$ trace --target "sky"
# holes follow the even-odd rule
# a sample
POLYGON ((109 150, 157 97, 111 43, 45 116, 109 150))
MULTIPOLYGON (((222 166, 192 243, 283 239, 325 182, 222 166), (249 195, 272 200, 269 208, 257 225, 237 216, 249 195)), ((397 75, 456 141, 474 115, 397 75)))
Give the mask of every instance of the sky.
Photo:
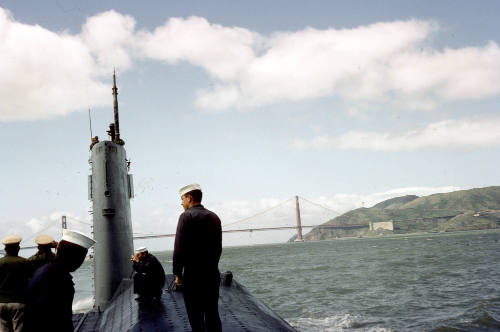
MULTIPOLYGON (((300 201, 304 224, 317 225, 353 208, 367 207, 389 198, 409 194, 424 195, 500 184, 498 165, 500 161, 500 29, 498 1, 281 1, 42 1, 0 0, 0 65, 1 237, 14 233, 23 236, 23 246, 31 246, 36 235, 44 232, 60 238, 60 216, 68 215, 68 227, 91 233, 87 186, 90 135, 105 139, 107 127, 113 121, 112 74, 116 69, 120 115, 120 129, 134 177, 135 197, 131 202, 133 227, 137 235, 174 233, 181 207, 177 189, 192 182, 200 183, 204 194, 203 205, 220 215, 224 229, 295 225, 295 194, 307 199, 300 201)), ((287 241, 295 231, 224 234, 224 246, 248 245, 287 241)), ((173 238, 136 241, 135 246, 146 245, 153 250, 172 250, 173 238)))

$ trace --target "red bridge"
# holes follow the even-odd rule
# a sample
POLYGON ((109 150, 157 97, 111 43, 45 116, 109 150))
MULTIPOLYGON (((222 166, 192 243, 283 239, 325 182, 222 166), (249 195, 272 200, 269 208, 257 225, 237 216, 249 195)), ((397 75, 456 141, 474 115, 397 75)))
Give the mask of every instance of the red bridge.
MULTIPOLYGON (((336 216, 340 215, 340 213, 330 208, 298 196, 293 197, 283 201, 276 205, 247 217, 233 222, 223 224, 223 233, 238 233, 245 232, 249 233, 263 231, 277 231, 297 229, 297 241, 303 241, 302 230, 305 228, 330 229, 353 229, 368 228, 368 225, 362 225, 318 224, 318 220, 324 223, 332 219, 336 216), (320 211, 328 212, 328 216, 318 217, 317 210, 314 218, 317 224, 302 225, 301 207, 299 204, 299 200, 307 205, 323 209, 320 211), (276 225, 278 222, 275 217, 269 215, 276 212, 277 208, 281 208, 288 212, 286 217, 281 216, 282 225, 276 225), (267 214, 267 220, 272 220, 273 226, 265 226, 247 225, 252 221, 256 221, 261 224, 264 219, 264 214, 267 214), (290 215, 292 208, 291 206, 282 206, 288 203, 294 202, 293 208, 295 216, 295 223, 292 221, 294 217, 290 215), (238 228, 233 228, 236 224, 245 226, 238 228)), ((134 234, 134 239, 147 239, 167 237, 175 237, 175 233, 167 233, 165 234, 134 234)), ((62 228, 67 228, 67 219, 92 227, 91 222, 81 221, 69 216, 62 216, 62 228)), ((20 249, 36 249, 36 246, 27 246, 20 249)), ((45 228, 38 233, 45 231, 45 228)), ((284 213, 281 210, 281 215, 284 213)), ((35 234, 30 237, 34 237, 35 234)))
MULTIPOLYGON (((329 229, 352 229, 369 228, 367 224, 363 225, 359 224, 353 225, 331 225, 333 224, 326 225, 322 224, 316 225, 302 225, 299 198, 304 201, 330 211, 339 216, 339 213, 329 208, 301 197, 295 196, 272 207, 248 217, 239 220, 234 222, 224 224, 222 232, 225 233, 251 232, 264 231, 276 231, 293 229, 297 229, 297 240, 299 241, 303 240, 302 233, 302 229, 306 228, 329 229), (296 223, 295 225, 266 227, 248 227, 244 228, 228 229, 228 227, 253 219, 278 208, 292 199, 295 199, 295 207, 296 223)), ((135 235, 133 239, 145 239, 167 237, 175 237, 175 233, 170 233, 166 234, 155 234, 135 235)))

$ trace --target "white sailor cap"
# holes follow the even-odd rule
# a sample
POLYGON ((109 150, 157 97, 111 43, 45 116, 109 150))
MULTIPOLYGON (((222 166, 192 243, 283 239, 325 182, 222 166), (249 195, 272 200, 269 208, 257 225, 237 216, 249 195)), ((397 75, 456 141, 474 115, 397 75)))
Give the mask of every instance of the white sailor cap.
POLYGON ((46 245, 51 244, 54 240, 54 238, 49 235, 43 234, 39 235, 35 238, 35 243, 39 244, 40 245, 46 245))
POLYGON ((81 232, 64 229, 63 230, 63 235, 61 240, 62 240, 76 244, 86 249, 88 249, 97 242, 94 240, 82 233, 81 232))
POLYGON ((201 192, 201 188, 199 184, 195 183, 182 187, 179 191, 181 197, 182 196, 189 192, 193 191, 194 190, 200 190, 201 192))
POLYGON ((22 239, 21 236, 17 235, 9 235, 2 239, 2 243, 5 245, 18 244, 20 243, 22 239))
POLYGON ((148 251, 146 247, 139 247, 141 248, 137 248, 135 251, 135 253, 141 253, 146 252, 148 251))

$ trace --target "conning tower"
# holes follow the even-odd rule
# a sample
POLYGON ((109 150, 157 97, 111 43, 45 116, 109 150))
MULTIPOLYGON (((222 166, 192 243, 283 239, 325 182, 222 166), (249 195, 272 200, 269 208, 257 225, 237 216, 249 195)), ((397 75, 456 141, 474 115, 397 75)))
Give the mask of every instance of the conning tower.
POLYGON ((133 238, 131 220, 130 200, 133 196, 133 188, 132 175, 128 174, 129 164, 124 147, 124 141, 120 138, 116 78, 114 71, 113 76, 114 116, 114 123, 111 123, 108 132, 111 140, 98 141, 97 137, 92 139, 90 163, 91 167, 91 175, 89 175, 89 198, 92 202, 93 220, 93 231, 96 242, 94 249, 94 274, 95 308, 100 311, 106 308, 123 278, 130 278, 132 273, 130 258, 133 253, 133 238))
MULTIPOLYGON (((126 158, 124 142, 120 137, 118 118, 118 107, 116 78, 113 74, 113 87, 115 122, 110 124, 109 133, 111 139, 99 142, 97 137, 92 137, 90 162, 92 170, 89 179, 89 198, 93 204, 94 239, 98 242, 94 245, 95 310, 84 313, 73 314, 74 331, 102 331, 106 332, 139 331, 190 331, 189 320, 185 309, 183 293, 173 288, 175 276, 171 274, 167 275, 167 282, 163 287, 165 291, 158 304, 150 306, 134 300, 131 258, 133 251, 133 240, 131 223, 130 200, 133 195, 132 177, 128 173, 129 163, 126 158)), ((225 281, 220 289, 219 309, 224 331, 250 330, 255 331, 295 331, 290 325, 247 291, 245 287, 234 280, 229 282, 225 281)))

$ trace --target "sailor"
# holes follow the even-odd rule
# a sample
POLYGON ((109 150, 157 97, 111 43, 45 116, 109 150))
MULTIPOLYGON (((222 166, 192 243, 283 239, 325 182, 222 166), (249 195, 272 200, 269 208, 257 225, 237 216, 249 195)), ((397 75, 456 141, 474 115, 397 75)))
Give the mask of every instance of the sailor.
POLYGON ((91 139, 90 150, 92 150, 93 146, 98 143, 99 143, 99 139, 98 136, 93 137, 91 139))
POLYGON ((0 331, 23 331, 25 300, 25 292, 28 285, 28 281, 32 271, 30 264, 25 258, 17 256, 20 249, 21 236, 16 235, 10 235, 2 239, 2 243, 4 244, 5 256, 0 259, 0 331))
POLYGON ((134 276, 134 293, 140 295, 136 299, 137 301, 147 303, 159 303, 161 298, 163 288, 165 281, 165 272, 161 264, 155 256, 149 253, 146 247, 142 247, 135 250, 135 255, 130 259, 133 263, 133 269, 137 272, 134 276))
POLYGON ((57 247, 56 255, 53 261, 43 266, 37 270, 30 281, 26 298, 25 327, 25 331, 73 331, 72 314, 72 305, 74 294, 74 285, 70 272, 73 272, 79 268, 83 262, 87 254, 88 250, 96 241, 79 232, 63 229, 63 236, 57 247))
POLYGON ((201 205, 202 193, 199 184, 191 184, 180 189, 180 194, 184 211, 179 218, 176 234, 173 257, 173 272, 175 276, 175 282, 177 286, 183 286, 184 292, 184 300, 189 320, 193 331, 221 331, 221 323, 218 310, 220 276, 218 268, 218 264, 222 250, 222 239, 221 222, 216 214, 206 209, 201 205))
POLYGON ((29 256, 28 261, 32 264, 34 272, 40 267, 50 262, 55 258, 55 254, 50 250, 57 247, 57 242, 49 235, 42 234, 35 238, 35 242, 38 246, 38 252, 30 257, 29 256))

